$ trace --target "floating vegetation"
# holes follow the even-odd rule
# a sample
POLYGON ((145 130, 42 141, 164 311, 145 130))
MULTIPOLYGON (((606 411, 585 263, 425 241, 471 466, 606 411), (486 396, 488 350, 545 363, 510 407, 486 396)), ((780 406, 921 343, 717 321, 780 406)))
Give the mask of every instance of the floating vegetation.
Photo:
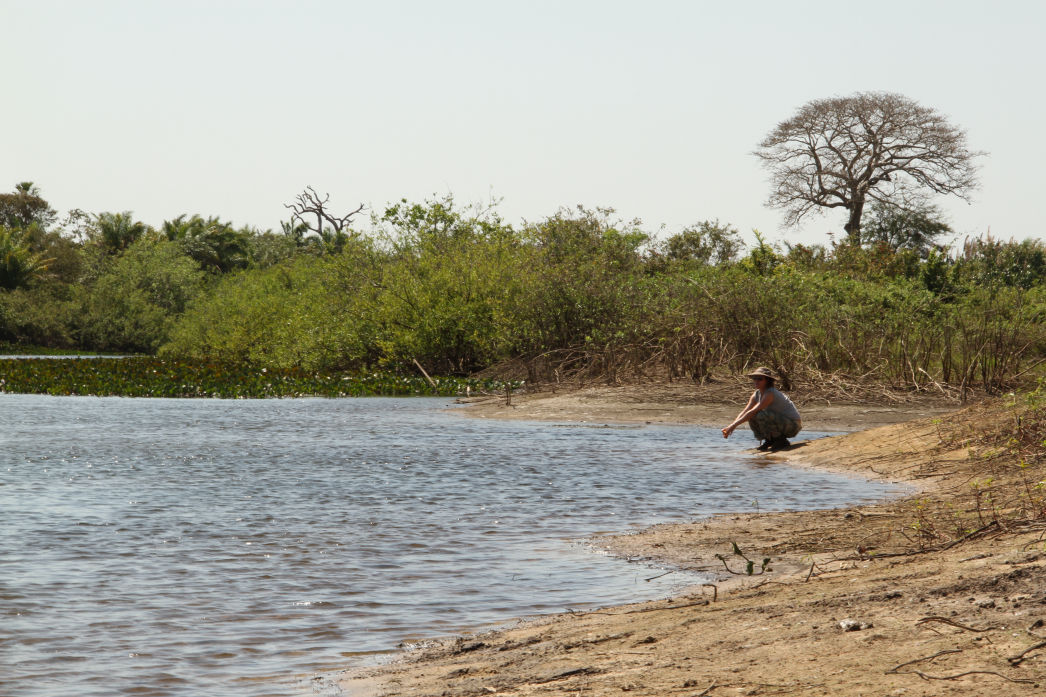
POLYGON ((433 377, 431 385, 425 378, 381 373, 353 374, 255 368, 241 365, 197 364, 143 357, 72 359, 59 361, 44 359, 0 359, 0 392, 60 395, 152 397, 268 398, 277 397, 456 396, 472 393, 489 393, 522 388, 523 382, 459 378, 433 377))
POLYGON ((91 351, 85 351, 77 349, 71 349, 53 348, 41 346, 0 342, 0 357, 46 356, 72 357, 81 355, 86 356, 97 356, 99 352, 91 351))

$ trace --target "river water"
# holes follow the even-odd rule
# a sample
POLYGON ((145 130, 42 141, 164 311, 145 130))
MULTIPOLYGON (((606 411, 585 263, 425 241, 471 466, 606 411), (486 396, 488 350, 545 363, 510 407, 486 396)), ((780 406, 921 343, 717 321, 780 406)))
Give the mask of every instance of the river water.
POLYGON ((670 595, 698 579, 675 573, 648 583, 653 570, 596 553, 573 541, 589 535, 733 510, 823 507, 887 496, 891 489, 866 481, 768 464, 738 451, 755 443, 743 433, 725 442, 715 429, 672 426, 621 427, 490 421, 447 413, 447 399, 146 400, 0 394, 0 692, 8 697, 135 695, 246 697, 319 695, 322 675, 395 650, 398 645, 528 615, 670 595))

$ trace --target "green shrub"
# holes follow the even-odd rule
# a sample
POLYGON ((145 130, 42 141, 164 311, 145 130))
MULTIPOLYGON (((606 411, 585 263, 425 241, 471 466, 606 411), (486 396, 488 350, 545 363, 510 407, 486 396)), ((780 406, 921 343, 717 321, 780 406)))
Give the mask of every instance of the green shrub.
POLYGON ((52 286, 38 286, 31 288, 0 292, 0 340, 16 344, 24 344, 46 347, 69 348, 78 345, 74 328, 80 314, 80 301, 75 297, 61 297, 52 286))
POLYGON ((203 274, 175 243, 143 239, 133 243, 107 264, 86 294, 81 328, 84 345, 100 349, 152 353, 164 342, 175 319, 203 287, 203 274))
POLYGON ((330 299, 324 287, 324 264, 317 259, 305 257, 264 269, 229 274, 218 279, 206 294, 200 296, 177 321, 160 353, 164 356, 224 363, 244 363, 261 367, 317 367, 328 362, 323 355, 331 350, 323 339, 338 318, 330 312, 330 299))

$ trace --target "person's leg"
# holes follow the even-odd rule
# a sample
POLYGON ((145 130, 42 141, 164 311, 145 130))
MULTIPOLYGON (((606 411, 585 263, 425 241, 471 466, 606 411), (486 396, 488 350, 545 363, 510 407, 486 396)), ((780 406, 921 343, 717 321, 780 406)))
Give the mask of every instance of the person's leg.
POLYGON ((775 421, 774 430, 777 434, 770 442, 770 449, 775 450, 787 448, 791 446, 788 440, 798 434, 801 428, 801 423, 783 416, 779 414, 775 414, 775 421))
POLYGON ((772 425, 773 421, 770 413, 765 410, 756 413, 750 419, 748 423, 754 435, 762 443, 758 447, 759 450, 768 450, 773 439, 772 430, 772 425))
POLYGON ((787 439, 796 435, 801 427, 799 423, 776 412, 765 410, 755 414, 749 421, 751 427, 757 438, 765 441, 759 449, 780 449, 790 447, 790 443, 787 439))

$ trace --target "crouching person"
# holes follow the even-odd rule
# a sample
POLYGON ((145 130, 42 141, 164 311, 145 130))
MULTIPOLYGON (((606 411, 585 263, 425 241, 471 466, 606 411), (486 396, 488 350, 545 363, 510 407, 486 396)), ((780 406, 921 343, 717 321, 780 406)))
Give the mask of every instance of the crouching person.
POLYGON ((739 425, 747 422, 757 439, 761 441, 757 449, 761 451, 778 450, 791 446, 788 439, 797 435, 802 427, 800 414, 791 400, 774 386, 776 378, 773 372, 763 366, 746 375, 753 380, 756 389, 745 407, 731 424, 722 430, 724 438, 728 438, 739 425))

